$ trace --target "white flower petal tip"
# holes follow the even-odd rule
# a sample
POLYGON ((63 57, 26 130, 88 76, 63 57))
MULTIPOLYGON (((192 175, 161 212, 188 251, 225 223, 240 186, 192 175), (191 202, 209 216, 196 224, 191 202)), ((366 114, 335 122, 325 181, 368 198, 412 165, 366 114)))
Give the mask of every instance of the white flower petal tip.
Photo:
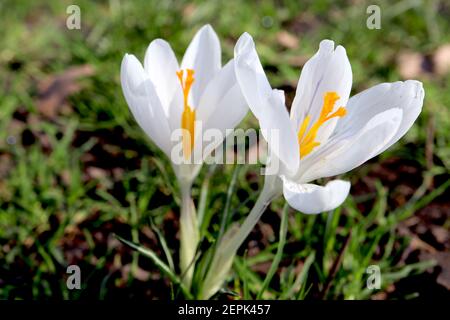
POLYGON ((340 132, 354 128, 351 130, 357 130, 365 126, 368 121, 376 115, 384 112, 393 108, 401 109, 403 113, 400 125, 397 131, 379 152, 382 152, 399 140, 411 127, 420 114, 423 104, 425 94, 423 86, 421 82, 414 80, 408 80, 404 82, 399 81, 391 83, 382 83, 368 89, 352 97, 347 103, 348 116, 344 117, 338 124, 335 131, 340 132))
POLYGON ((176 59, 175 55, 169 43, 162 39, 156 39, 151 41, 149 45, 146 50, 144 61, 144 69, 148 72, 153 72, 152 68, 158 67, 159 64, 174 63, 174 68, 178 69, 178 63, 176 59))
POLYGON ((218 37, 218 36, 213 28, 210 24, 205 25, 199 29, 192 39, 191 44, 198 45, 204 45, 209 43, 210 46, 217 48, 217 46, 220 50, 220 41, 218 37))
POLYGON ((221 69, 221 48, 218 36, 210 25, 205 25, 196 33, 185 52, 181 64, 181 70, 191 69, 195 71, 195 80, 192 86, 191 94, 193 108, 196 108, 199 104, 201 97, 207 85, 221 69))
POLYGON ((412 126, 420 114, 422 110, 423 102, 425 94, 424 92, 423 85, 421 82, 414 80, 408 80, 400 83, 398 91, 403 90, 403 93, 400 93, 401 102, 399 106, 403 110, 402 121, 398 130, 396 134, 392 138, 390 142, 386 145, 383 151, 387 149, 405 135, 412 126))
POLYGON ((261 113, 268 100, 272 93, 272 89, 265 74, 257 53, 252 39, 249 34, 244 33, 239 39, 235 47, 235 68, 236 78, 239 84, 248 104, 257 118, 260 119, 261 113))
POLYGON ((342 55, 346 57, 347 53, 346 54, 346 49, 341 45, 336 46, 334 41, 326 39, 320 42, 318 53, 320 55, 329 55, 334 53, 339 55, 340 56, 342 55))
POLYGON ((321 41, 319 45, 319 51, 321 51, 330 52, 334 50, 334 41, 327 39, 325 39, 321 41))
POLYGON ((170 44, 166 41, 164 39, 158 38, 150 42, 149 46, 147 48, 146 52, 153 50, 163 49, 163 50, 170 47, 170 44))
POLYGON ((255 48, 254 42, 252 36, 246 32, 240 36, 235 46, 234 53, 235 57, 239 56, 252 50, 255 48))
POLYGON ((291 207, 305 214, 317 214, 323 212, 330 211, 338 207, 344 202, 350 191, 350 182, 341 180, 334 180, 329 182, 324 186, 320 186, 312 184, 298 184, 283 178, 283 193, 285 198, 291 207))
POLYGON ((418 109, 420 114, 423 105, 423 101, 425 96, 425 94, 422 82, 415 80, 408 80, 402 83, 405 88, 406 93, 405 94, 405 99, 411 99, 411 103, 407 105, 404 106, 404 108, 407 112, 409 109, 418 109))
POLYGON ((210 32, 214 34, 215 36, 216 34, 213 28, 210 24, 206 24, 200 28, 199 31, 200 32, 210 32))
POLYGON ((167 154, 170 154, 170 131, 167 120, 165 116, 163 108, 153 85, 148 75, 137 58, 134 55, 126 54, 122 61, 120 73, 122 90, 131 112, 139 125, 156 145, 167 154), (154 126, 157 122, 158 126, 154 126))
POLYGON ((251 36, 247 34, 243 34, 239 39, 235 46, 234 53, 234 57, 237 67, 242 68, 253 69, 257 69, 259 73, 265 74, 264 72, 257 53, 255 45, 251 36))
MULTIPOLYGON (((350 94, 352 82, 352 73, 351 66, 344 47, 340 46, 335 47, 335 43, 330 40, 322 40, 318 50, 311 59, 306 62, 301 72, 291 110, 291 120, 298 131, 307 116, 314 122, 319 118, 323 105, 325 96, 329 93, 333 93, 337 94, 338 98, 335 102, 336 107, 344 106, 346 105, 350 94)), ((324 124, 319 133, 316 140, 320 143, 326 141, 336 125, 337 120, 334 119, 324 124)))
POLYGON ((325 53, 329 54, 335 52, 343 53, 346 54, 346 50, 342 45, 338 45, 336 46, 335 42, 333 40, 325 39, 321 41, 319 45, 319 53, 325 53))
POLYGON ((147 78, 141 63, 139 61, 134 55, 130 54, 125 54, 122 60, 120 74, 122 85, 129 85, 129 89, 133 90, 147 78))
POLYGON ((285 104, 284 92, 281 90, 273 90, 270 85, 261 64, 252 39, 249 34, 243 34, 239 40, 235 50, 238 54, 235 55, 235 70, 236 78, 240 86, 242 93, 254 115, 259 121, 262 134, 269 145, 271 150, 282 163, 283 167, 288 169, 288 171, 296 171, 299 165, 299 150, 296 133, 290 122, 289 116, 285 104))
POLYGON ((194 40, 196 36, 197 37, 206 39, 211 42, 214 43, 214 46, 218 46, 220 49, 220 42, 219 38, 217 34, 213 28, 210 24, 206 24, 201 28, 199 30, 195 36, 194 35, 194 40))
POLYGON ((179 84, 175 76, 174 76, 179 69, 178 62, 172 49, 169 43, 162 39, 154 39, 149 45, 145 53, 144 66, 145 71, 150 78, 160 99, 167 117, 169 114, 170 104, 173 98, 175 91, 178 88, 179 84))
POLYGON ((414 86, 415 91, 414 92, 414 98, 421 99, 423 99, 424 95, 424 91, 422 82, 415 80, 407 80, 406 79, 405 84, 414 86))

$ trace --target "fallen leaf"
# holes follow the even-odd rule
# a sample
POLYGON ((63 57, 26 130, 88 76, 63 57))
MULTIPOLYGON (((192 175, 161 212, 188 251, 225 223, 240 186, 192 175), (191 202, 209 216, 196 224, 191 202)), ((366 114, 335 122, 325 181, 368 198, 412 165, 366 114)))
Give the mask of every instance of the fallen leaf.
POLYGON ((306 56, 294 56, 289 58, 288 57, 288 62, 291 66, 296 67, 300 67, 304 66, 304 64, 308 61, 308 57, 306 56))
POLYGON ((437 265, 440 269, 440 271, 436 280, 436 282, 444 287, 449 290, 450 290, 450 252, 437 252, 433 253, 422 253, 420 259, 423 260, 428 260, 432 259, 436 261, 437 265))
POLYGON ((286 31, 281 31, 277 33, 276 38, 278 43, 282 46, 290 49, 294 49, 298 47, 299 43, 299 38, 294 35, 293 34, 286 31))
POLYGON ((80 78, 88 77, 94 75, 94 68, 90 65, 82 65, 71 67, 61 74, 57 75, 52 75, 38 83, 38 99, 37 104, 39 112, 46 117, 51 118, 55 118, 59 111, 63 108, 67 108, 66 100, 68 96, 81 90, 81 85, 76 81, 80 78))
POLYGON ((264 261, 266 262, 261 262, 253 265, 251 266, 251 270, 255 272, 263 274, 267 274, 272 264, 272 261, 264 261))
POLYGON ((436 249, 427 243, 423 241, 418 237, 416 235, 412 235, 411 241, 410 243, 410 247, 412 250, 416 250, 419 249, 428 252, 432 253, 436 253, 437 251, 436 249))
POLYGON ((320 27, 321 23, 317 16, 309 12, 305 11, 304 11, 298 15, 290 25, 289 29, 296 34, 305 34, 312 33, 320 27))
POLYGON ((441 268, 441 271, 437 279, 437 283, 438 283, 443 286, 448 290, 450 290, 450 253, 448 252, 441 252, 436 255, 436 256, 438 263, 441 268))
POLYGON ((447 44, 440 46, 435 52, 433 56, 434 71, 438 74, 440 75, 444 75, 449 72, 450 72, 450 44, 447 44))
POLYGON ((191 3, 187 5, 186 5, 183 10, 182 13, 183 17, 189 20, 193 17, 197 9, 197 6, 191 3))
POLYGON ((371 300, 386 300, 388 296, 388 294, 387 293, 382 291, 383 292, 379 292, 375 294, 370 297, 371 300))
POLYGON ((61 180, 64 186, 69 187, 71 183, 71 171, 67 169, 63 169, 65 170, 62 170, 61 175, 60 173, 61 180))
POLYGON ((97 179, 101 179, 107 176, 107 172, 104 169, 96 167, 88 167, 86 170, 86 172, 90 178, 97 179))
POLYGON ((2 179, 6 178, 12 169, 14 165, 14 162, 10 154, 3 154, 1 155, 0 156, 0 179, 2 179))
POLYGON ((450 239, 450 232, 445 228, 441 226, 438 226, 434 225, 432 226, 431 227, 431 231, 437 242, 441 243, 442 244, 448 243, 448 242, 450 239))
POLYGON ((411 78, 417 78, 423 75, 423 71, 422 67, 423 61, 423 57, 420 53, 412 52, 404 52, 400 53, 397 60, 398 70, 401 77, 406 79, 411 78))

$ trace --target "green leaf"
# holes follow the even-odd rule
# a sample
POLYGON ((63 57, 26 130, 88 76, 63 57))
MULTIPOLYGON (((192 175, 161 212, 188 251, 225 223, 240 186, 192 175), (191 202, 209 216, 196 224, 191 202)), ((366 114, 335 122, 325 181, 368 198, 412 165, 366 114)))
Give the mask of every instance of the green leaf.
POLYGON ((170 268, 173 271, 175 271, 174 263, 172 257, 171 253, 164 236, 159 229, 153 222, 151 218, 150 219, 150 225, 152 229, 157 235, 162 248, 165 255, 170 268))
POLYGON ((169 277, 170 280, 175 284, 179 286, 185 297, 189 299, 193 299, 192 295, 184 286, 181 282, 180 278, 174 273, 172 271, 169 266, 166 265, 156 254, 156 253, 151 250, 138 245, 123 238, 117 235, 115 235, 120 241, 138 252, 143 255, 151 259, 162 273, 169 277))

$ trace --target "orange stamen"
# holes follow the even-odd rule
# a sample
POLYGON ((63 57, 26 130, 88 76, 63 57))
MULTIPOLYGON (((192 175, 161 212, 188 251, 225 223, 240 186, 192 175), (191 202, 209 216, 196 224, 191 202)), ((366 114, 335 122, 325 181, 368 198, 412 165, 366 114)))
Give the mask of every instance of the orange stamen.
POLYGON ((346 115, 346 110, 344 107, 340 107, 333 113, 331 113, 337 100, 340 98, 336 92, 327 92, 324 96, 324 101, 320 115, 318 120, 307 130, 311 119, 310 115, 306 116, 301 125, 298 134, 298 138, 300 149, 300 156, 303 157, 307 155, 312 152, 314 148, 320 145, 320 142, 316 141, 316 138, 318 131, 323 124, 333 118, 338 117, 342 117, 346 115))

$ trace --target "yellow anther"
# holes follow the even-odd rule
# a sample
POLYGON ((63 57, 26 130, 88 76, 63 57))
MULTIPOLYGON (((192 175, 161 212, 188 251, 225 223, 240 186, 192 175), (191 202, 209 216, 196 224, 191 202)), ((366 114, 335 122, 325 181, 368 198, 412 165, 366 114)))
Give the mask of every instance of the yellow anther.
POLYGON ((189 105, 188 100, 189 93, 191 89, 192 85, 194 81, 194 70, 190 69, 186 69, 186 76, 184 79, 184 70, 177 71, 176 73, 180 82, 183 92, 184 107, 181 120, 181 127, 183 130, 182 140, 183 154, 187 160, 191 155, 192 150, 194 146, 194 140, 195 118, 195 110, 189 105))
POLYGON ((314 148, 320 145, 320 142, 315 141, 318 131, 323 124, 329 120, 336 117, 342 117, 346 115, 346 110, 344 107, 340 107, 333 113, 331 113, 337 100, 340 98, 336 92, 327 92, 324 96, 324 101, 320 115, 318 120, 308 129, 309 124, 311 119, 310 114, 306 116, 301 125, 298 134, 298 138, 300 149, 300 156, 303 157, 311 153, 314 148))

